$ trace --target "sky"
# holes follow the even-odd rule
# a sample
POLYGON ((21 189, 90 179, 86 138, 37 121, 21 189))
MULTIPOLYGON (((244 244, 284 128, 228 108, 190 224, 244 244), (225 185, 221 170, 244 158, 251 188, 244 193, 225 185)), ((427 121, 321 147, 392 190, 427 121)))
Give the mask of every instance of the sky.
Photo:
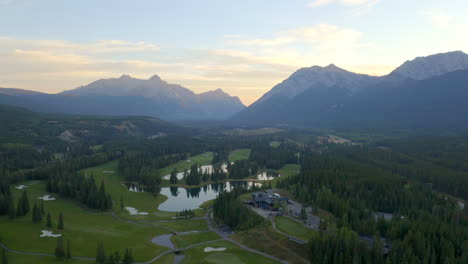
POLYGON ((335 65, 350 71, 374 75, 386 75, 407 60, 436 53, 458 50, 468 52, 468 1, 464 0, 211 0, 137 0, 130 1, 84 0, 75 1, 53 0, 0 0, 0 87, 19 88, 54 93, 75 88, 103 78, 114 78, 126 74, 136 78, 147 79, 156 74, 168 82, 180 84, 198 93, 219 88, 238 97, 248 106, 274 86, 302 67, 335 65))

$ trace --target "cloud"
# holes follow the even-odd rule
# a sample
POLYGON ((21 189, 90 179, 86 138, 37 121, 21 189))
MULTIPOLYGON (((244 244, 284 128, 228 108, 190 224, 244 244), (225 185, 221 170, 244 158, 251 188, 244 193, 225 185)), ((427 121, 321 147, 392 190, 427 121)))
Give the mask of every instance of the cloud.
POLYGON ((316 0, 308 5, 311 7, 317 7, 325 5, 327 5, 334 2, 336 0, 316 0))
POLYGON ((222 88, 231 94, 240 96, 245 103, 251 103, 279 81, 295 70, 297 66, 286 65, 274 59, 256 55, 250 52, 232 49, 202 49, 180 48, 163 48, 158 45, 141 42, 132 42, 117 40, 103 40, 87 43, 68 42, 59 40, 31 39, 20 39, 8 37, 0 37, 0 87, 10 87, 28 89, 54 93, 84 85, 97 79, 117 77, 123 74, 128 74, 134 77, 146 79, 155 74, 160 75, 164 80, 182 85, 199 92, 222 88))
POLYGON ((248 40, 242 40, 239 35, 235 35, 237 36, 225 36, 225 39, 227 39, 228 44, 234 45, 251 46, 276 46, 283 45, 291 43, 295 41, 295 39, 291 37, 280 37, 269 39, 259 38, 248 40))
POLYGON ((0 87, 9 87, 36 90, 47 92, 58 92, 84 85, 98 79, 116 77, 125 74, 144 79, 156 74, 166 81, 182 85, 199 93, 218 88, 222 88, 230 94, 239 96, 244 103, 249 104, 299 68, 314 65, 327 65, 331 63, 352 67, 354 62, 358 61, 369 66, 376 62, 361 60, 358 56, 362 51, 371 52, 373 48, 372 44, 365 42, 362 33, 354 29, 327 24, 319 24, 311 27, 293 28, 277 32, 263 38, 248 38, 244 36, 223 36, 229 45, 224 48, 206 49, 163 47, 152 43, 117 40, 100 40, 85 43, 40 39, 22 39, 7 37, 0 37, 0 87))

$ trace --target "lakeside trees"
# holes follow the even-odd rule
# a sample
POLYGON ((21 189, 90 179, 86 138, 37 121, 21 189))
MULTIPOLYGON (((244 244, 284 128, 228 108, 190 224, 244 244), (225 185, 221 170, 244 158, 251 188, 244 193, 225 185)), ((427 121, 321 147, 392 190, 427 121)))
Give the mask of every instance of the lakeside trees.
POLYGON ((241 194, 246 192, 245 188, 236 187, 230 192, 221 192, 215 200, 213 206, 213 213, 214 217, 222 223, 227 225, 236 230, 245 230, 260 224, 264 222, 263 218, 250 210, 243 204, 239 197, 241 194))

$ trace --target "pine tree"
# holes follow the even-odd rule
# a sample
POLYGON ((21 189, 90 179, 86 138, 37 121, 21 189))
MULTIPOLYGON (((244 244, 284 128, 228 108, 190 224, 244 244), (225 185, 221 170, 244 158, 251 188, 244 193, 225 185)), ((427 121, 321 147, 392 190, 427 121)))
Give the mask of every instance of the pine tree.
POLYGON ((16 209, 14 205, 13 199, 10 197, 9 201, 9 205, 8 209, 9 217, 10 219, 14 219, 16 216, 16 209))
POLYGON ((63 230, 64 228, 64 224, 63 215, 61 211, 58 218, 58 223, 57 227, 59 230, 63 230))
POLYGON ((19 217, 23 216, 24 214, 23 205, 22 198, 21 196, 18 200, 18 202, 16 212, 16 216, 19 217))
POLYGON ((133 263, 133 257, 132 250, 127 248, 126 249, 125 254, 123 260, 123 264, 129 264, 133 263))
POLYGON ((32 213, 32 219, 33 223, 37 223, 41 221, 42 219, 41 215, 40 214, 40 210, 37 204, 38 203, 34 203, 32 213))
POLYGON ((52 224, 51 217, 50 213, 47 213, 47 221, 46 225, 48 228, 52 228, 52 224))
POLYGON ((63 240, 62 236, 60 236, 57 241, 57 245, 55 251, 55 255, 56 257, 61 259, 65 257, 65 253, 64 249, 63 240))
POLYGON ((44 216, 45 215, 44 200, 41 200, 41 209, 40 207, 41 211, 41 215, 44 216))
POLYGON ((96 262, 100 264, 105 264, 106 260, 106 258, 104 246, 101 241, 98 245, 96 256, 96 262))
POLYGON ((70 240, 67 240, 66 251, 66 257, 67 259, 71 259, 71 251, 70 240))
POLYGON ((23 211, 23 215, 26 215, 30 210, 30 206, 28 197, 27 192, 26 190, 23 190, 22 195, 22 201, 23 211))
POLYGON ((302 207, 300 214, 301 219, 305 221, 308 219, 308 216, 306 211, 304 207, 302 207))
POLYGON ((5 248, 3 248, 2 253, 2 264, 8 264, 8 257, 7 252, 5 248))

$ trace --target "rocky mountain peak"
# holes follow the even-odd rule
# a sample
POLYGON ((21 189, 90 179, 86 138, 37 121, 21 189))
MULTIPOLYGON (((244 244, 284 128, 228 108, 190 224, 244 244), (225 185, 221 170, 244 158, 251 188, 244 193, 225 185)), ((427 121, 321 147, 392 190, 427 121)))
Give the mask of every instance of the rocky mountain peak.
POLYGON ((424 57, 418 57, 412 60, 407 61, 399 67, 393 71, 390 75, 393 76, 398 76, 416 80, 422 80, 443 75, 444 74, 455 71, 468 69, 468 55, 461 51, 452 51, 454 52, 441 53, 428 56, 424 57))

